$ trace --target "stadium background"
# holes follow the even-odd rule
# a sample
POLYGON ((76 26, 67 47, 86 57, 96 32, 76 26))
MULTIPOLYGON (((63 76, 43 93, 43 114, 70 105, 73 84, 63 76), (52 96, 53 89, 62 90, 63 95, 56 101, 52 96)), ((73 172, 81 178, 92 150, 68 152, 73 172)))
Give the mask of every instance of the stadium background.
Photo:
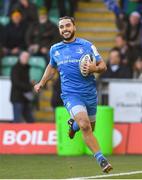
MULTIPOLYGON (((31 124, 19 124, 15 125, 11 123, 11 113, 7 109, 6 116, 9 118, 0 118, 1 120, 0 132, 1 146, 0 151, 2 155, 0 155, 1 163, 2 167, 0 171, 0 178, 66 178, 92 176, 101 175, 100 169, 97 166, 93 159, 89 155, 81 154, 78 156, 67 156, 47 155, 49 154, 57 154, 56 139, 55 120, 54 109, 51 104, 51 100, 55 87, 54 81, 52 81, 47 84, 47 89, 43 89, 39 98, 39 105, 37 109, 34 109, 34 115, 37 123, 31 124), (10 143, 8 133, 11 132, 13 139, 10 143), (14 154, 31 154, 29 155, 12 155, 14 154), (41 154, 39 155, 30 155, 32 154, 41 154), (40 136, 40 139, 35 139, 40 136), (40 155, 42 154, 48 154, 46 155, 40 155)), ((141 113, 141 79, 131 79, 127 80, 124 78, 121 80, 115 80, 109 79, 100 81, 98 86, 99 90, 99 103, 105 105, 111 104, 113 106, 115 115, 114 118, 114 128, 117 133, 117 138, 112 141, 118 145, 114 148, 113 146, 113 153, 107 154, 114 167, 113 173, 120 173, 140 171, 140 173, 132 175, 116 176, 116 178, 142 178, 141 170, 142 165, 141 161, 142 157, 142 144, 140 140, 142 136, 141 113), (108 102, 109 96, 113 99, 119 97, 114 95, 124 88, 124 84, 129 87, 126 90, 124 94, 120 94, 119 98, 123 97, 125 101, 119 102, 108 102), (123 105, 120 109, 115 106, 118 103, 125 103, 127 100, 129 105, 133 105, 133 108, 128 109, 123 105), (130 96, 125 98, 126 93, 137 93, 133 100, 130 96), (112 91, 110 95, 109 85, 115 86, 115 82, 121 88, 112 87, 112 91), (134 92, 136 88, 139 92, 134 92), (127 91, 132 88, 131 92, 127 91), (137 85, 133 87, 134 84, 137 85)), ((112 9, 108 9, 102 0, 93 0, 91 1, 79 1, 74 15, 76 19, 77 31, 77 36, 88 39, 95 44, 105 61, 107 61, 109 54, 109 50, 115 46, 115 38, 119 31, 115 23, 116 19, 115 14, 112 9)), ((3 116, 5 109, 10 106, 7 101, 9 101, 7 97, 10 89, 8 84, 8 91, 5 91, 4 82, 9 82, 9 73, 12 67, 17 60, 13 61, 15 57, 10 56, 10 60, 6 60, 9 56, 1 56, 1 99, 1 116, 3 116), (3 97, 6 97, 7 102, 3 97)), ((50 11, 48 11, 48 16, 52 22, 57 23, 59 15, 59 10, 56 1, 52 1, 52 5, 50 11)), ((138 2, 129 1, 124 12, 128 15, 137 10, 138 6, 138 2)), ((32 77, 39 78, 39 74, 43 72, 45 67, 45 62, 43 67, 36 65, 31 61, 31 65, 34 70, 33 71, 32 77), (37 67, 40 69, 37 77, 35 72, 37 67)), ((5 26, 9 21, 9 17, 1 13, 0 22, 5 26)), ((44 1, 33 1, 39 9, 43 8, 44 1)), ((34 56, 36 64, 40 64, 38 60, 34 56)), ((69 10, 69 4, 66 0, 66 6, 69 10)))

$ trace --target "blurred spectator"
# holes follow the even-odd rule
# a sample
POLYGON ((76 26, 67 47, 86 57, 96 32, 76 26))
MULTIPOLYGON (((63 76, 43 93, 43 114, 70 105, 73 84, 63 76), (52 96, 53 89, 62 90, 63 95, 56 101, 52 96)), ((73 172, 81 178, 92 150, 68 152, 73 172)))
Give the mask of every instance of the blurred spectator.
POLYGON ((44 4, 47 10, 48 16, 49 14, 49 13, 51 9, 52 5, 52 1, 50 0, 44 0, 44 4))
POLYGON ((128 24, 126 28, 126 33, 125 31, 126 38, 129 44, 133 46, 137 46, 142 45, 141 38, 142 40, 141 35, 142 37, 142 27, 141 20, 141 16, 138 12, 134 12, 130 14, 129 20, 128 24))
POLYGON ((26 41, 28 48, 29 52, 36 55, 41 55, 47 58, 47 53, 48 53, 51 46, 52 45, 60 40, 60 37, 57 26, 49 20, 47 16, 47 12, 45 8, 41 8, 39 11, 39 22, 37 23, 32 24, 28 30, 26 36, 26 41))
POLYGON ((107 66, 107 71, 100 76, 100 78, 132 78, 132 74, 129 68, 130 67, 125 66, 122 64, 121 63, 121 55, 119 49, 115 48, 111 49, 111 50, 109 54, 109 58, 107 66))
POLYGON ((53 91, 51 99, 51 104, 53 108, 54 109, 59 106, 63 106, 63 103, 60 96, 61 92, 60 77, 59 75, 58 77, 53 83, 53 91))
POLYGON ((23 16, 23 20, 27 23, 29 24, 27 25, 32 25, 30 24, 38 21, 38 15, 37 8, 35 4, 30 2, 29 0, 18 0, 18 2, 16 4, 12 6, 12 11, 16 9, 16 10, 20 10, 22 12, 23 16))
POLYGON ((3 40, 4 34, 4 28, 0 23, 0 75, 1 73, 1 59, 3 55, 3 46, 4 38, 3 40))
POLYGON ((115 0, 103 0, 106 5, 108 9, 114 13, 116 17, 116 23, 117 27, 120 31, 121 32, 123 33, 124 29, 124 25, 127 24, 124 22, 127 22, 127 17, 125 11, 127 5, 126 5, 127 3, 126 2, 127 0, 125 2, 122 0, 119 1, 119 2, 115 0))
POLYGON ((120 13, 122 13, 122 11, 118 4, 119 3, 115 0, 103 0, 107 7, 110 11, 113 11, 116 16, 119 16, 120 13))
POLYGON ((20 11, 15 10, 15 11, 12 12, 11 16, 11 20, 9 24, 5 27, 4 38, 4 51, 6 55, 15 55, 20 54, 18 53, 22 50, 20 49, 25 49, 26 46, 25 41, 25 35, 27 27, 25 22, 22 19, 22 15, 20 11))
POLYGON ((4 26, 0 24, 0 47, 3 45, 4 41, 4 26))
POLYGON ((132 12, 130 15, 128 20, 127 20, 123 18, 123 19, 119 17, 117 20, 117 25, 120 31, 121 32, 123 33, 126 38, 126 39, 131 46, 135 46, 136 47, 141 46, 142 48, 142 32, 141 15, 137 12, 132 12))
POLYGON ((139 57, 135 62, 133 68, 133 78, 140 79, 142 79, 142 57, 139 57))
POLYGON ((118 16, 122 14, 128 15, 132 12, 134 11, 138 11, 141 15, 142 11, 142 1, 140 0, 103 0, 109 10, 114 12, 115 15, 118 16))
POLYGON ((69 16, 74 17, 74 12, 76 11, 77 5, 78 1, 77 3, 78 0, 67 0, 69 1, 63 0, 57 0, 58 2, 59 16, 61 17, 65 16, 69 16), (68 6, 67 8, 67 4, 68 2, 68 6))
POLYGON ((30 123, 34 122, 34 119, 32 113, 32 109, 31 102, 33 99, 32 87, 32 83, 30 82, 29 73, 30 66, 28 64, 29 58, 30 56, 28 52, 22 52, 19 57, 19 60, 16 65, 12 68, 11 77, 12 86, 11 93, 11 101, 13 106, 14 120, 15 123, 19 123, 23 121, 23 117, 26 122, 30 123))
POLYGON ((119 49, 121 56, 122 64, 127 65, 131 68, 132 68, 133 64, 137 57, 138 51, 137 53, 137 49, 133 48, 128 44, 124 35, 120 33, 118 34, 117 35, 115 39, 115 46, 119 49))
POLYGON ((138 4, 137 10, 142 16, 142 0, 137 0, 138 4))
POLYGON ((0 0, 0 16, 6 16, 10 15, 11 9, 13 5, 17 3, 18 0, 0 0))

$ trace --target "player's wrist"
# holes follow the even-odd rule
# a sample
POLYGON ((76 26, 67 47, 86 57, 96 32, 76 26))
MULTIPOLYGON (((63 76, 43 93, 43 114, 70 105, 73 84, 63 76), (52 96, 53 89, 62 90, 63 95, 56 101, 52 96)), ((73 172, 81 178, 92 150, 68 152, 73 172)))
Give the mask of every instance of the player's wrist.
POLYGON ((91 63, 89 67, 89 73, 93 73, 96 72, 96 65, 92 63, 91 63))
POLYGON ((101 71, 99 70, 101 70, 99 66, 96 66, 95 71, 97 73, 101 71))
POLYGON ((41 88, 45 87, 44 86, 43 82, 39 82, 40 89, 41 88))

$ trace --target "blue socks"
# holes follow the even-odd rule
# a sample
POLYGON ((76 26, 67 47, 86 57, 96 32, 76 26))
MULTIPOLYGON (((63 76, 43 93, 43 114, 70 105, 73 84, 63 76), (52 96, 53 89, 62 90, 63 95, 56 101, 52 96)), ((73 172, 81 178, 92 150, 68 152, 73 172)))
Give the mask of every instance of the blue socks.
POLYGON ((97 152, 93 155, 96 159, 99 164, 100 164, 103 159, 106 159, 100 151, 97 152))
POLYGON ((77 121, 74 121, 72 127, 73 131, 78 131, 80 129, 77 123, 75 122, 77 121))

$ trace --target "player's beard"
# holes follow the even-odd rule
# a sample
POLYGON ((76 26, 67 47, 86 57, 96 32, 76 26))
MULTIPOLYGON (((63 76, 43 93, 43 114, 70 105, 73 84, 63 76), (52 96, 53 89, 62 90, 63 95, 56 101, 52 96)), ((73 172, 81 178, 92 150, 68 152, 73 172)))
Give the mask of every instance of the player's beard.
POLYGON ((67 38, 62 35, 61 34, 62 39, 66 41, 71 41, 69 40, 73 39, 74 35, 75 35, 75 31, 74 30, 68 38, 67 36, 67 38))

